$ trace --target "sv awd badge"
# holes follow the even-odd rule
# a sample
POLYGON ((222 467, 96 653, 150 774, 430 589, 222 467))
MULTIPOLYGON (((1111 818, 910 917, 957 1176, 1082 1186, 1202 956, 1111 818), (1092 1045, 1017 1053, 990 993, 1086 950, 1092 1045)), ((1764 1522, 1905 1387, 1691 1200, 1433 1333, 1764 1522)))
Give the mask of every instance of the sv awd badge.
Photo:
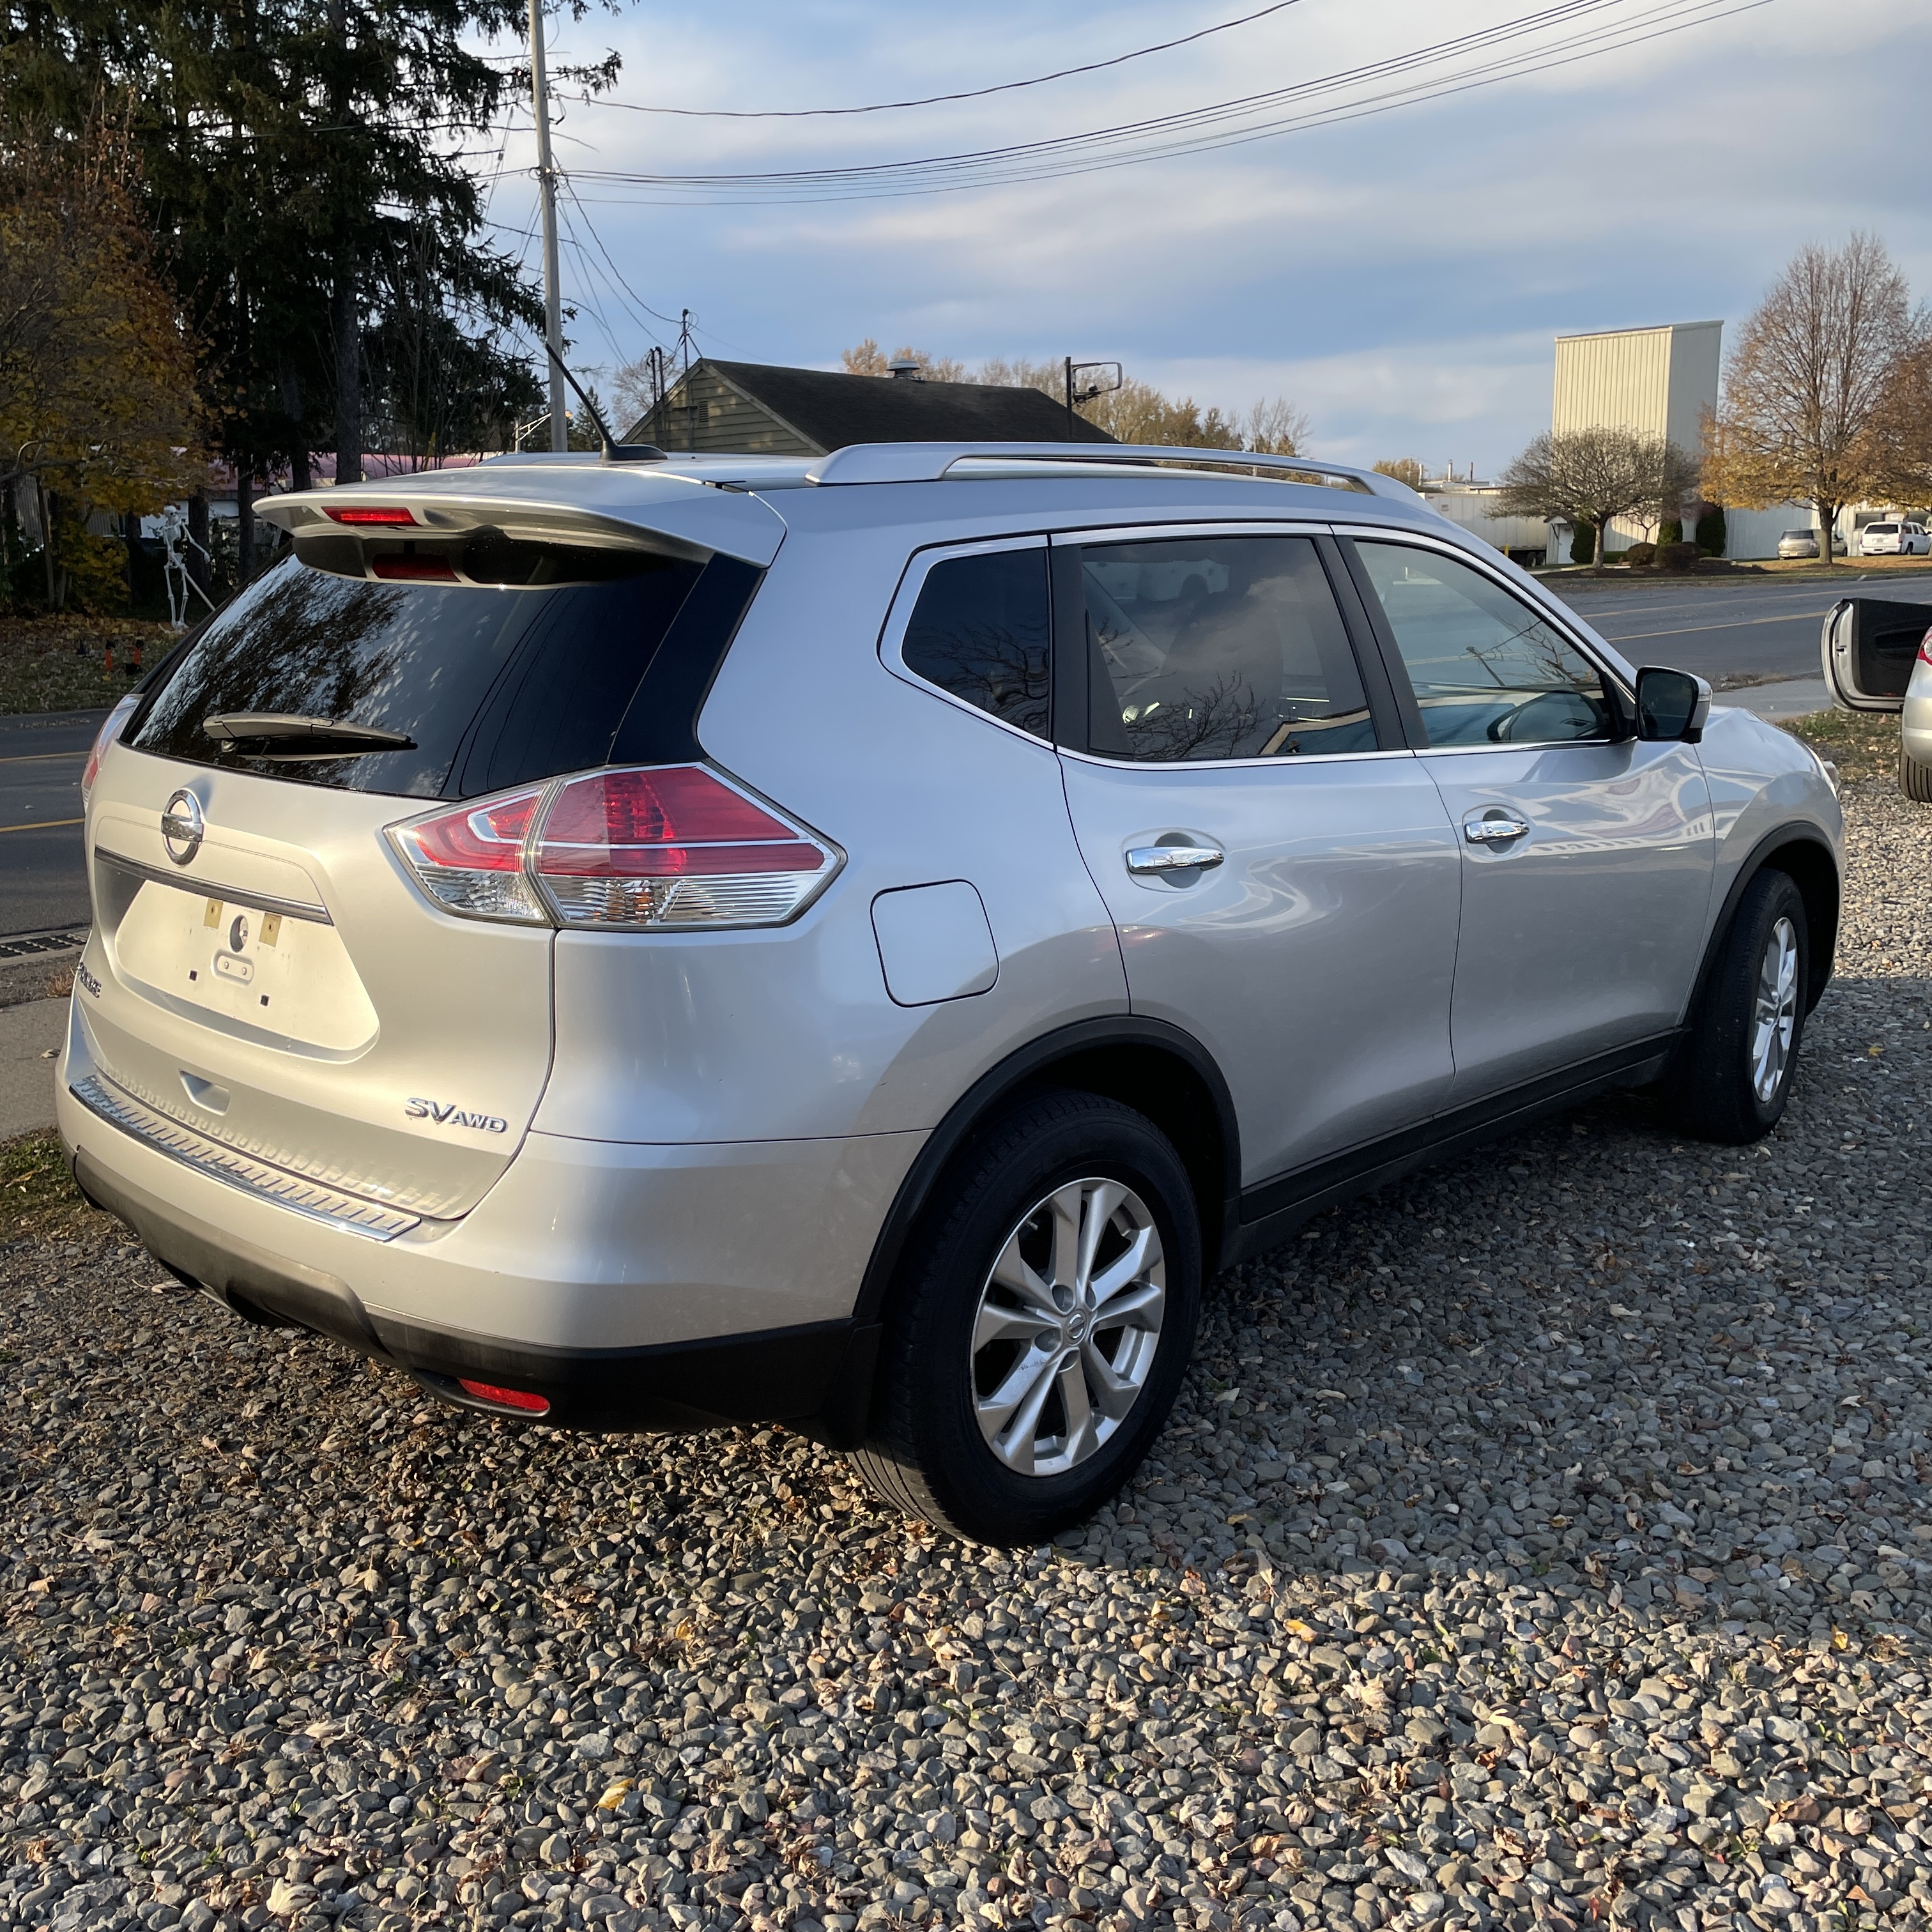
POLYGON ((405 1102, 405 1117, 414 1119, 429 1119, 440 1125, 452 1125, 495 1134, 507 1131, 507 1121, 502 1118, 458 1109, 453 1104, 440 1103, 429 1100, 412 1096, 405 1102))

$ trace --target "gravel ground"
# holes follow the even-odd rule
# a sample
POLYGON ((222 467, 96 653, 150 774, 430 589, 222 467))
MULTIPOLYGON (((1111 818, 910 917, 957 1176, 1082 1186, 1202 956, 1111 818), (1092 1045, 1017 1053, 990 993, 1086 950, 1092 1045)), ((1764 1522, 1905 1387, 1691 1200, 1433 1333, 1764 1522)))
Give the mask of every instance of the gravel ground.
POLYGON ((1815 1018, 1792 1109, 1774 1139, 1742 1152, 1673 1143, 1640 1099, 1612 1101, 1344 1210, 1219 1285, 1195 1372, 1157 1460, 1090 1531, 1016 1556, 957 1546, 875 1509, 832 1456, 785 1432, 592 1442, 454 1413, 325 1343, 243 1328, 106 1235, 0 1250, 0 1926, 716 1926, 1457 1927, 1580 1924, 1828 1932, 1924 1923, 1932 1790, 1932 1540, 1925 1196, 1911 1162, 1932 1102, 1932 877, 1923 814, 1876 785, 1851 797, 1857 872, 1838 982, 1815 1018))

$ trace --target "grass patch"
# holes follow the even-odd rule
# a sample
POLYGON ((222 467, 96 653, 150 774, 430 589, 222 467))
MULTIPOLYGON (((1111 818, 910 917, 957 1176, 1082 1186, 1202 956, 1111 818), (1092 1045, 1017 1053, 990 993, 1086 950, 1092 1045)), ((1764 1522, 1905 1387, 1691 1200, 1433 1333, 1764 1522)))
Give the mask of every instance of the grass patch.
POLYGON ((1790 721, 1784 728, 1837 766, 1845 781, 1871 779, 1896 780, 1900 725, 1898 713, 1856 712, 1835 707, 1790 721))
POLYGON ((75 1187, 57 1132, 45 1130, 0 1142, 0 1243, 24 1238, 66 1240, 106 1234, 116 1225, 113 1218, 89 1206, 75 1187))
POLYGON ((112 705, 134 681, 129 670, 138 658, 142 668, 151 668, 173 641, 173 634, 165 624, 124 618, 104 618, 63 615, 28 618, 0 617, 0 715, 92 709, 112 705))

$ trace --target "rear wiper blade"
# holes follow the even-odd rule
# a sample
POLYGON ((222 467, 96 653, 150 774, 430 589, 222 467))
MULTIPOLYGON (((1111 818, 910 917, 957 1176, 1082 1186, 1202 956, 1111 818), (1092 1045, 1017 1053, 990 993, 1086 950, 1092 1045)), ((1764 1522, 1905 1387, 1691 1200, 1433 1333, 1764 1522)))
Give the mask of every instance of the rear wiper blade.
POLYGON ((211 715, 204 719, 202 729, 224 749, 265 758, 287 759, 320 758, 416 748, 415 741, 406 734, 347 722, 296 714, 249 712, 211 715))

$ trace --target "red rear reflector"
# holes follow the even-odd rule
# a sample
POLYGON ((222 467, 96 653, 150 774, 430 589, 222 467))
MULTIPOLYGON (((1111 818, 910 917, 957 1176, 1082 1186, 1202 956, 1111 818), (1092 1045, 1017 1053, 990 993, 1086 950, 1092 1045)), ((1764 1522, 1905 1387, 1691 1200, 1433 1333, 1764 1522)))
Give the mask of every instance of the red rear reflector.
POLYGON ((1918 655, 1921 661, 1932 664, 1932 629, 1928 629, 1922 640, 1918 655))
POLYGON ((380 526, 415 526, 416 520, 412 511, 404 506, 347 506, 340 508, 328 507, 327 513, 331 518, 345 525, 380 526))
POLYGON ((434 558, 376 558, 372 563, 373 573, 378 580, 454 583, 459 580, 454 570, 448 562, 434 558))
POLYGON ((466 1394, 482 1402, 529 1414, 538 1414, 547 1413, 550 1405, 547 1399, 530 1393, 465 1378, 459 1378, 459 1385, 466 1394))

